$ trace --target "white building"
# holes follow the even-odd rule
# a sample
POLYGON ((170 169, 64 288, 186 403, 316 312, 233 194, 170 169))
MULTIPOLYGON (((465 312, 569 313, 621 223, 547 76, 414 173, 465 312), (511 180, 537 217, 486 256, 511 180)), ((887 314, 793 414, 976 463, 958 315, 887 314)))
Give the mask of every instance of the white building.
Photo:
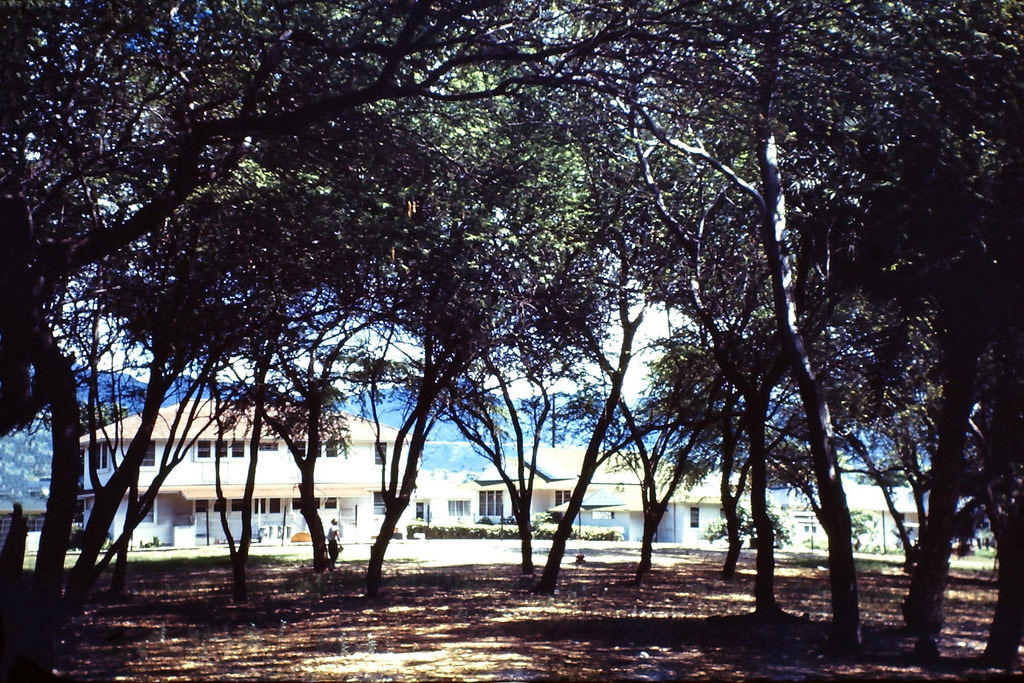
MULTIPOLYGON (((583 526, 617 528, 627 542, 642 540, 643 524, 643 506, 640 482, 636 474, 612 461, 606 461, 595 474, 584 497, 577 522, 583 526)), ((708 545, 704 535, 709 525, 721 518, 721 498, 716 488, 702 484, 685 490, 678 490, 670 502, 656 533, 655 541, 700 546, 708 545)), ((534 481, 531 515, 549 512, 561 515, 567 510, 567 503, 576 484, 585 449, 581 447, 541 448, 538 454, 538 464, 534 481)), ((487 517, 493 522, 511 516, 511 507, 507 487, 492 466, 476 480, 479 491, 474 513, 476 518, 487 517)))
MULTIPOLYGON (((180 459, 161 485, 152 510, 134 532, 132 545, 193 546, 226 542, 217 501, 223 497, 233 537, 240 536, 244 486, 249 462, 247 420, 222 430, 222 453, 217 457, 217 429, 209 402, 164 407, 160 412, 139 477, 140 491, 145 491, 159 471, 161 459, 180 459), (176 417, 195 405, 197 409, 186 428, 175 426, 176 417), (221 474, 220 496, 215 481, 218 460, 221 474)), ((325 442, 315 468, 315 494, 323 524, 338 519, 343 542, 367 542, 376 537, 385 508, 380 495, 382 464, 390 456, 398 431, 357 417, 346 415, 344 440, 325 442)), ((407 525, 417 520, 436 525, 512 522, 512 509, 505 484, 493 467, 474 477, 466 473, 420 472, 415 493, 397 528, 403 536, 407 525)), ((267 435, 260 443, 253 501, 253 538, 264 543, 308 542, 306 522, 300 512, 298 467, 282 441, 267 435)), ((643 508, 638 475, 610 460, 596 471, 575 524, 617 529, 626 541, 642 540, 643 508)), ((675 493, 656 532, 655 541, 707 548, 707 528, 723 517, 717 481, 713 478, 675 493)), ((530 517, 543 513, 563 514, 579 475, 584 449, 576 446, 540 449, 530 517)), ((857 540, 864 549, 896 550, 895 525, 878 488, 845 482, 850 509, 867 514, 872 530, 857 540)), ((825 535, 805 499, 794 491, 772 491, 776 506, 791 525, 792 544, 825 546, 825 535)), ((97 432, 99 483, 106 484, 141 422, 137 414, 97 432)), ((907 491, 900 491, 896 507, 915 534, 918 513, 907 491)), ((81 499, 85 519, 90 515, 95 495, 87 470, 81 499)), ((122 500, 111 529, 112 537, 123 528, 127 504, 122 500)), ((83 457, 90 438, 82 438, 83 457)))
MULTIPOLYGON (((878 486, 858 483, 848 476, 842 479, 848 507, 852 514, 861 514, 864 530, 853 539, 855 548, 868 551, 894 552, 900 549, 900 542, 896 523, 889 509, 882 491, 878 486)), ((804 495, 792 489, 778 489, 771 492, 773 500, 791 525, 791 544, 804 547, 827 548, 827 538, 824 530, 804 495)), ((910 488, 896 488, 893 492, 893 502, 897 512, 901 515, 912 542, 917 540, 919 514, 910 488)))
MULTIPOLYGON (((139 476, 139 489, 144 492, 157 474, 162 458, 181 458, 160 487, 151 511, 134 532, 133 544, 188 546, 222 543, 226 540, 216 502, 221 497, 226 500, 229 525, 236 539, 240 533, 243 491, 248 467, 248 421, 242 420, 221 435, 222 451, 217 458, 217 424, 212 418, 212 403, 202 401, 187 427, 175 426, 175 417, 183 413, 181 404, 162 408, 139 476), (221 483, 219 497, 216 482, 216 468, 219 460, 221 483)), ((383 502, 379 494, 382 459, 390 457, 397 430, 382 425, 379 435, 372 422, 350 415, 345 416, 346 439, 326 441, 315 466, 315 489, 320 516, 326 526, 332 518, 339 520, 343 541, 368 541, 376 534, 383 516, 383 502)), ((299 506, 300 472, 284 442, 269 435, 260 441, 253 499, 253 538, 265 543, 285 543, 308 529, 299 506)), ((137 414, 97 432, 99 447, 97 478, 102 485, 110 479, 141 422, 137 414)), ((82 497, 85 519, 90 515, 95 495, 86 470, 82 497)), ((110 531, 114 536, 123 527, 127 503, 122 501, 110 531)), ((81 438, 84 463, 89 436, 81 438)))

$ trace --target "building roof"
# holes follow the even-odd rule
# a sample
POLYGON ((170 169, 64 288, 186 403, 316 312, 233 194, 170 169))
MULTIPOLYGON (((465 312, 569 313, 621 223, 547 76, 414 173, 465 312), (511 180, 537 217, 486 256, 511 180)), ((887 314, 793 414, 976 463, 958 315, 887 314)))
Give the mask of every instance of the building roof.
MULTIPOLYGON (((156 440, 167 440, 174 435, 175 440, 192 439, 217 439, 218 430, 213 401, 209 399, 200 399, 165 406, 159 411, 152 436, 156 440)), ((338 413, 342 418, 347 440, 352 443, 374 443, 378 438, 377 425, 371 421, 348 413, 338 413)), ((111 439, 123 442, 129 440, 141 427, 141 414, 134 414, 96 431, 97 439, 111 439)), ((227 425, 223 432, 223 439, 247 438, 251 423, 251 415, 234 413, 226 418, 227 425)), ((393 441, 399 431, 391 426, 379 424, 380 441, 393 441)), ((89 439, 88 433, 81 438, 81 443, 87 443, 89 439)), ((272 440, 274 436, 268 429, 267 438, 272 440)))
MULTIPOLYGON (((584 497, 580 507, 584 510, 628 510, 627 503, 616 495, 611 491, 605 488, 598 488, 584 497)), ((568 508, 568 501, 548 509, 552 512, 565 512, 568 508)))

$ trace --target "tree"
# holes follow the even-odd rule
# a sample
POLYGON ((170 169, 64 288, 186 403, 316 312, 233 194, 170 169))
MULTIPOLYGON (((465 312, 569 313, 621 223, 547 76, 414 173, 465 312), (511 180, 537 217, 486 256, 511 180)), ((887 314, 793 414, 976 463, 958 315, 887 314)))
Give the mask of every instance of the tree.
MULTIPOLYGON (((271 356, 266 352, 258 354, 261 359, 253 369, 251 411, 244 411, 245 401, 234 401, 229 421, 224 411, 216 410, 217 437, 214 443, 216 506, 219 510, 221 524, 228 545, 232 568, 232 595, 235 602, 244 602, 248 600, 248 590, 246 568, 252 537, 252 522, 253 496, 261 440, 266 413, 266 377, 271 356), (237 545, 228 520, 229 504, 223 494, 221 475, 221 461, 228 451, 228 445, 224 438, 225 430, 239 421, 249 422, 249 442, 240 445, 248 448, 248 462, 243 490, 240 533, 237 545), (245 413, 251 412, 251 420, 245 413)), ((223 397, 218 395, 218 387, 214 385, 211 390, 217 403, 223 402, 223 397)))
POLYGON ((502 299, 500 284, 505 273, 499 242, 475 194, 480 189, 468 184, 461 187, 439 183, 408 200, 405 219, 395 219, 394 256, 378 263, 385 271, 376 308, 385 313, 366 333, 367 346, 357 371, 351 376, 378 426, 380 406, 387 397, 404 399, 404 415, 391 452, 382 458, 380 497, 384 505, 384 516, 372 549, 366 578, 367 594, 376 597, 380 593, 384 555, 400 518, 411 499, 425 442, 447 395, 472 362, 488 350, 494 330, 502 325, 511 302, 502 299))
POLYGON ((741 428, 736 417, 733 413, 737 406, 738 392, 730 388, 727 392, 719 422, 719 427, 721 450, 720 475, 720 491, 724 516, 724 531, 728 546, 721 572, 722 579, 728 581, 734 578, 742 545, 741 528, 743 521, 741 517, 739 505, 745 489, 750 466, 750 458, 745 458, 739 466, 738 479, 734 480, 736 474, 741 428))
POLYGON ((1018 298, 1010 268, 1019 263, 1013 195, 1020 193, 1021 119, 1017 91, 1022 14, 1016 5, 956 3, 952 6, 896 15, 890 25, 897 34, 892 44, 901 44, 901 35, 914 35, 913 46, 891 53, 885 66, 893 83, 885 102, 879 106, 860 144, 865 176, 863 223, 856 253, 858 272, 867 289, 897 302, 904 315, 927 315, 933 322, 933 344, 939 353, 938 380, 941 384, 941 410, 936 422, 937 445, 931 459, 928 514, 904 612, 908 626, 917 633, 919 653, 937 657, 935 637, 943 626, 943 598, 960 487, 970 463, 966 453, 968 422, 980 385, 979 360, 994 337, 994 324, 1018 298))
POLYGON ((613 454, 607 440, 621 402, 626 378, 637 350, 635 343, 646 313, 654 305, 657 285, 662 282, 665 268, 664 256, 654 249, 658 234, 650 230, 650 216, 633 194, 619 190, 630 187, 635 167, 620 164, 613 154, 590 156, 597 150, 613 151, 620 142, 603 139, 597 130, 612 132, 621 125, 615 118, 603 121, 599 115, 578 127, 581 150, 587 163, 589 204, 600 208, 580 224, 578 253, 588 255, 587 259, 576 257, 572 275, 582 289, 578 300, 586 304, 572 329, 585 360, 596 376, 589 383, 588 397, 593 407, 593 419, 576 484, 569 498, 566 510, 556 529, 543 573, 533 591, 543 594, 554 592, 565 547, 588 487, 599 466, 613 454))
POLYGON ((481 374, 470 374, 453 394, 454 400, 446 407, 446 414, 457 426, 462 434, 494 467, 508 491, 521 545, 521 573, 532 574, 534 570, 533 562, 531 505, 537 468, 537 458, 547 425, 555 421, 553 402, 549 387, 553 382, 545 368, 527 368, 522 379, 512 375, 518 367, 505 360, 500 365, 488 357, 482 363, 481 374), (531 396, 517 399, 512 392, 513 382, 524 383, 534 392, 531 396), (496 389, 487 385, 491 380, 497 385, 496 389))
POLYGON ((377 4, 340 8, 276 6, 263 8, 125 5, 100 12, 95 6, 8 9, 3 20, 14 40, 4 53, 5 113, 0 201, 6 216, 0 286, 4 298, 0 320, 0 434, 30 422, 45 407, 51 414, 54 448, 51 493, 35 582, 37 592, 58 596, 64 553, 74 513, 78 431, 74 381, 69 360, 54 335, 54 297, 75 273, 163 227, 190 195, 227 179, 256 142, 328 123, 343 127, 348 116, 375 103, 408 98, 470 99, 502 93, 523 76, 518 67, 535 61, 555 71, 571 68, 608 26, 601 24, 581 37, 561 22, 565 15, 531 12, 514 4, 494 13, 481 7, 413 2, 400 8, 377 4))
MULTIPOLYGON (((146 380, 140 426, 123 452, 109 447, 122 442, 121 435, 97 430, 90 434, 88 473, 94 497, 90 518, 83 532, 81 553, 68 576, 65 598, 72 607, 80 606, 89 589, 112 556, 110 551, 97 563, 114 515, 126 494, 138 488, 139 469, 147 459, 157 468, 151 484, 137 498, 130 496, 126 527, 113 545, 116 550, 128 543, 135 525, 147 514, 161 483, 184 456, 187 441, 170 439, 164 453, 151 450, 151 435, 167 398, 177 398, 178 410, 167 427, 173 435, 184 434, 199 417, 197 397, 232 343, 232 320, 242 328, 241 318, 233 317, 238 309, 218 300, 201 301, 197 295, 219 279, 219 265, 215 259, 195 258, 202 240, 199 234, 182 230, 169 237, 150 242, 119 263, 108 264, 95 288, 106 292, 102 312, 110 324, 107 329, 120 336, 120 342, 111 348, 114 354, 140 357, 146 380), (103 441, 115 458, 114 474, 104 483, 96 476, 97 452, 103 441), (218 329, 210 329, 206 322, 217 319, 218 329)), ((36 586, 51 579, 45 570, 35 576, 36 586)), ((207 255, 223 252, 207 251, 207 255)))
POLYGON ((508 101, 480 103, 459 117, 464 127, 473 129, 476 149, 470 174, 479 178, 496 225, 501 272, 497 285, 500 297, 508 303, 508 312, 492 330, 489 349, 475 360, 452 394, 445 411, 468 440, 495 467, 508 492, 521 543, 523 574, 533 573, 531 502, 539 449, 549 425, 553 433, 559 416, 552 391, 555 386, 572 380, 580 359, 572 344, 581 290, 572 279, 574 217, 581 209, 582 194, 573 188, 581 163, 562 122, 558 120, 558 98, 541 91, 527 89, 508 101))
POLYGON ((618 459, 639 475, 643 511, 643 525, 641 551, 633 582, 639 585, 650 570, 654 537, 671 500, 682 483, 696 481, 706 474, 710 465, 710 458, 693 457, 694 452, 707 447, 706 430, 717 420, 723 386, 722 377, 709 356, 694 348, 678 347, 666 342, 666 355, 655 365, 649 381, 649 394, 639 408, 640 420, 622 400, 620 410, 625 426, 624 444, 611 449, 620 452, 618 459))
MULTIPOLYGON (((697 83, 707 83, 710 90, 723 93, 719 103, 726 115, 701 117, 703 110, 679 101, 681 74, 664 73, 660 84, 669 94, 659 99, 655 88, 643 87, 633 78, 631 103, 657 141, 709 167, 746 196, 752 205, 750 231, 761 247, 771 293, 772 309, 787 367, 800 395, 806 415, 808 440, 824 526, 829 537, 829 562, 833 617, 829 646, 834 653, 850 653, 860 650, 860 623, 849 514, 841 484, 828 398, 818 364, 809 348, 798 299, 799 268, 811 264, 798 262, 786 204, 785 163, 807 149, 811 165, 794 164, 789 173, 804 173, 811 185, 820 180, 828 149, 810 136, 794 136, 793 147, 802 142, 807 146, 789 157, 782 157, 780 138, 790 117, 809 131, 834 122, 839 112, 823 94, 845 95, 842 89, 854 80, 852 72, 835 73, 834 66, 859 50, 855 42, 864 36, 857 23, 865 18, 856 12, 830 13, 827 7, 784 3, 758 8, 741 8, 718 19, 701 17, 713 26, 710 31, 694 31, 695 20, 671 24, 683 72, 697 83), (727 157, 709 150, 701 133, 724 119, 753 133, 747 141, 729 145, 746 168, 727 163, 727 157), (689 142, 667 132, 648 105, 655 105, 673 120, 674 129, 690 123, 689 142), (692 123, 680 114, 695 110, 692 123)), ((649 75, 643 83, 659 82, 649 75)))
POLYGON ((997 583, 998 591, 996 606, 983 659, 1012 672, 1019 664, 1019 648, 1024 630, 1024 581, 1020 578, 1024 567, 1024 466, 1020 446, 1024 433, 1024 384, 1020 346, 1020 333, 1014 320, 1008 319, 989 357, 987 373, 992 379, 982 394, 980 403, 971 419, 984 489, 979 493, 996 542, 998 569, 997 583))

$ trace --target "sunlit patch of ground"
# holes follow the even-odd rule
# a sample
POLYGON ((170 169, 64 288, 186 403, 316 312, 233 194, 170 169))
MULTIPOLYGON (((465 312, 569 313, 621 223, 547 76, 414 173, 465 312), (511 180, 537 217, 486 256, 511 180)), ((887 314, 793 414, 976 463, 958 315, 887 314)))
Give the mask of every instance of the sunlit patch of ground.
MULTIPOLYGON (((518 573, 518 547, 514 542, 424 541, 396 544, 388 556, 386 594, 375 601, 361 597, 366 546, 347 547, 337 571, 318 577, 299 555, 276 564, 263 557, 250 569, 250 603, 233 604, 227 563, 133 564, 128 597, 93 601, 65 630, 59 673, 74 679, 171 680, 462 680, 751 678, 790 679, 839 678, 966 678, 997 674, 953 661, 927 669, 918 668, 905 656, 913 644, 902 631, 899 605, 908 585, 906 576, 884 564, 859 576, 866 654, 855 660, 832 661, 818 654, 827 629, 830 608, 824 558, 782 554, 776 581, 779 602, 791 614, 805 618, 782 624, 762 624, 751 618, 752 555, 744 553, 736 580, 725 584, 718 576, 722 553, 665 547, 656 555, 654 569, 642 587, 631 583, 638 548, 621 544, 589 544, 569 548, 556 597, 531 594, 532 579, 518 573), (572 563, 578 549, 586 553, 584 564, 572 563)), ((950 658, 968 658, 981 652, 995 594, 988 577, 958 574, 951 587, 941 651, 950 658)), ((542 567, 546 547, 541 543, 535 561, 542 567)))

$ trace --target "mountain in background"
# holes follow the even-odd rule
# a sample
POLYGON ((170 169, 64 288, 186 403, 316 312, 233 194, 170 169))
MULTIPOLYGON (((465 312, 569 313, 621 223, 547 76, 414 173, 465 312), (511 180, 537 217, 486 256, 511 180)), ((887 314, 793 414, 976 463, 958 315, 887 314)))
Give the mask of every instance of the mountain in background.
MULTIPOLYGON (((0 496, 16 496, 48 486, 52 454, 49 429, 39 423, 30 429, 0 437, 0 496)), ((424 471, 481 472, 489 466, 489 461, 475 451, 472 445, 465 441, 456 425, 440 420, 434 425, 424 451, 421 467, 424 471)), ((141 411, 144 384, 125 376, 114 378, 105 375, 100 394, 108 394, 115 381, 121 386, 120 392, 125 409, 131 414, 141 411)), ((395 401, 379 410, 379 417, 382 423, 395 427, 401 424, 404 414, 404 407, 395 401)), ((366 416, 360 405, 352 403, 344 407, 349 413, 366 416)), ((83 389, 78 396, 81 401, 87 400, 83 389)), ((174 403, 173 393, 167 404, 174 403)))
POLYGON ((39 425, 34 425, 28 429, 12 433, 0 438, 0 496, 17 499, 29 493, 36 493, 46 488, 48 492, 52 449, 49 430, 39 425))

